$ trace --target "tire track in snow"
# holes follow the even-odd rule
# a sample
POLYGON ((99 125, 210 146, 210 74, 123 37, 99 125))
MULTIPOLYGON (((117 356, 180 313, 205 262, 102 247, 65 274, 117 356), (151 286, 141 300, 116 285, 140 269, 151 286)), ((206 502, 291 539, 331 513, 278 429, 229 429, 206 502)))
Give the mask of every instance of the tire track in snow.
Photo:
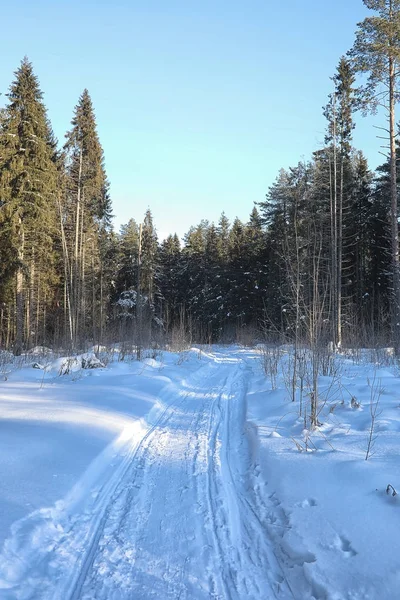
MULTIPOLYGON (((209 412, 209 406, 218 389, 222 389, 221 383, 214 387, 211 384, 214 378, 220 379, 220 371, 212 363, 212 370, 204 375, 203 370, 197 372, 202 374, 189 379, 189 385, 194 391, 188 393, 179 405, 180 412, 172 410, 159 425, 157 430, 153 430, 132 463, 133 483, 122 481, 120 494, 108 516, 108 524, 97 542, 98 553, 92 556, 90 565, 72 598, 109 598, 113 595, 110 569, 106 566, 106 576, 104 570, 104 563, 112 556, 114 547, 120 557, 124 552, 128 538, 130 547, 136 549, 131 553, 133 565, 129 570, 126 564, 123 568, 120 561, 119 568, 125 580, 125 591, 120 590, 116 597, 161 598, 160 592, 152 590, 151 583, 143 584, 143 574, 136 565, 153 559, 150 555, 146 557, 144 547, 149 544, 155 522, 160 519, 157 531, 158 541, 163 548, 162 565, 164 585, 163 583, 162 598, 193 597, 187 594, 182 583, 189 558, 178 554, 178 565, 174 565, 173 555, 162 530, 163 517, 158 517, 163 509, 168 511, 169 500, 162 508, 159 503, 155 514, 152 506, 157 504, 156 488, 162 494, 166 494, 166 500, 169 495, 162 481, 163 459, 169 456, 174 459, 173 446, 177 439, 173 436, 168 440, 168 427, 173 431, 179 421, 188 418, 184 452, 179 457, 178 479, 171 481, 172 486, 190 489, 199 477, 195 472, 201 441, 204 437, 204 428, 201 424, 209 412), (204 381, 209 383, 211 389, 204 390, 204 381), (193 396, 196 403, 196 410, 193 412, 193 396), (95 590, 95 595, 91 595, 90 590, 95 590)), ((179 543, 179 531, 182 533, 181 538, 185 537, 187 516, 184 511, 180 515, 176 513, 177 507, 173 506, 169 515, 182 529, 176 532, 179 543)), ((203 597, 210 597, 208 593, 199 591, 203 597)), ((172 500, 177 500, 172 490, 172 500)), ((182 488, 178 495, 182 496, 182 488)))
POLYGON ((275 549, 267 532, 256 510, 250 501, 252 486, 250 475, 251 460, 248 436, 246 434, 246 409, 247 379, 244 374, 246 367, 241 363, 239 376, 232 381, 229 395, 230 401, 226 403, 224 419, 224 432, 225 446, 223 454, 224 458, 226 487, 231 503, 235 508, 235 516, 239 530, 237 537, 237 546, 242 547, 243 551, 238 553, 238 563, 242 568, 240 569, 243 594, 239 593, 238 598, 251 598, 257 600, 263 597, 269 587, 275 598, 294 598, 293 593, 286 579, 275 553, 275 549), (242 447, 242 460, 233 462, 234 451, 232 447, 232 438, 234 438, 236 450, 238 445, 242 447))
MULTIPOLYGON (((153 424, 137 440, 137 433, 144 428, 143 420, 137 421, 133 428, 134 433, 117 452, 123 456, 117 467, 106 480, 102 473, 100 488, 96 490, 94 497, 90 490, 86 498, 81 498, 83 488, 87 488, 86 473, 65 500, 59 502, 53 507, 38 510, 16 524, 15 535, 5 542, 2 557, 2 575, 8 564, 13 565, 9 578, 1 580, 2 599, 15 600, 22 598, 26 600, 66 600, 72 597, 79 597, 78 589, 84 572, 89 570, 96 543, 106 520, 106 516, 110 513, 116 491, 129 470, 136 456, 146 441, 176 404, 176 397, 180 398, 179 405, 186 401, 181 386, 177 387, 176 383, 170 383, 163 389, 160 397, 166 406, 153 424), (77 512, 71 514, 71 505, 77 512), (78 506, 75 490, 78 490, 78 506)), ((189 382, 183 381, 182 387, 205 377, 199 373, 209 368, 210 362, 200 365, 189 377, 189 382)), ((112 443, 103 453, 111 462, 107 470, 107 476, 112 465, 111 451, 112 443)), ((98 462, 100 455, 93 463, 98 462)))
POLYGON ((210 475, 208 484, 210 512, 213 516, 213 531, 221 570, 223 599, 232 600, 260 600, 266 598, 292 599, 293 595, 275 556, 271 542, 260 520, 254 518, 255 509, 248 500, 250 483, 248 472, 250 457, 245 433, 246 415, 246 395, 249 372, 239 360, 224 382, 224 388, 216 399, 210 413, 211 428, 209 438, 210 475), (219 469, 214 465, 218 438, 220 439, 219 458, 219 469))
POLYGON ((209 516, 211 521, 212 539, 214 547, 217 553, 221 568, 221 578, 222 590, 226 599, 227 600, 231 599, 229 582, 230 576, 225 573, 222 541, 217 530, 226 523, 222 522, 218 523, 218 517, 215 503, 218 496, 216 477, 215 455, 217 452, 217 436, 220 429, 221 419, 221 414, 219 402, 228 378, 226 375, 221 386, 222 389, 212 403, 209 412, 209 416, 207 432, 207 461, 206 484, 206 493, 209 516), (219 417, 216 421, 217 408, 219 417))
MULTIPOLYGON (((144 467, 137 469, 135 462, 138 457, 143 465, 145 462, 146 445, 156 431, 166 426, 169 420, 173 415, 177 409, 183 405, 188 397, 188 393, 184 394, 178 403, 173 400, 165 409, 151 428, 150 428, 138 443, 124 472, 113 493, 108 498, 107 504, 100 519, 93 524, 93 532, 84 559, 77 575, 72 582, 63 599, 78 600, 82 597, 82 591, 89 573, 93 566, 101 537, 104 531, 104 528, 121 495, 124 497, 126 491, 130 492, 124 505, 117 529, 117 534, 120 534, 122 528, 129 515, 135 493, 139 486, 135 483, 138 475, 144 471, 144 467), (133 471, 133 480, 127 483, 126 476, 131 471, 133 471)), ((188 384, 195 382, 199 379, 203 381, 203 377, 199 377, 199 373, 209 369, 210 363, 199 368, 189 379, 188 384)))
MULTIPOLYGON (((274 597, 280 600, 294 599, 277 554, 280 545, 267 527, 266 506, 252 488, 249 440, 246 431, 246 397, 248 380, 251 372, 240 357, 221 351, 189 376, 183 389, 174 388, 161 397, 168 404, 157 419, 130 448, 113 477, 104 484, 89 515, 77 515, 70 530, 55 544, 48 558, 48 590, 40 589, 37 576, 30 596, 26 586, 22 595, 8 598, 59 600, 122 600, 126 598, 168 600, 263 600, 274 597), (54 590, 56 577, 59 583, 54 590)), ((293 566, 286 560, 284 568, 293 566)))

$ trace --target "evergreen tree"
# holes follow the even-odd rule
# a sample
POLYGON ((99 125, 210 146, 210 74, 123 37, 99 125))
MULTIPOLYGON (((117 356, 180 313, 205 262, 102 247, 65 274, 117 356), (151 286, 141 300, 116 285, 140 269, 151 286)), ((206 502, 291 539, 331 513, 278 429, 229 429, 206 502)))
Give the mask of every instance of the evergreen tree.
POLYGON ((377 106, 383 106, 387 111, 389 123, 390 171, 390 213, 391 235, 392 277, 393 296, 392 301, 392 320, 394 343, 396 353, 400 353, 400 264, 399 247, 397 185, 395 106, 399 96, 398 83, 398 78, 400 63, 400 0, 363 0, 364 5, 369 9, 375 11, 375 15, 364 19, 358 26, 355 42, 349 54, 357 71, 363 73, 368 73, 368 80, 366 85, 360 88, 359 99, 364 110, 371 109, 376 110, 377 106))
POLYGON ((253 207, 249 220, 245 228, 244 263, 244 269, 247 279, 247 294, 248 310, 246 316, 246 321, 251 322, 258 327, 260 322, 264 320, 264 306, 265 296, 268 285, 268 274, 266 244, 266 236, 263 229, 261 216, 257 208, 253 207))
POLYGON ((205 341, 207 337, 208 325, 205 321, 204 291, 206 276, 205 263, 206 241, 207 230, 209 226, 209 221, 203 220, 200 224, 195 227, 191 227, 188 232, 184 237, 184 247, 182 253, 181 287, 183 296, 187 299, 186 306, 188 317, 194 324, 193 335, 202 341, 205 341))
POLYGON ((75 109, 71 129, 66 135, 66 142, 64 146, 67 174, 65 203, 63 208, 66 222, 65 226, 69 261, 70 291, 69 303, 70 307, 71 339, 74 345, 80 337, 95 331, 95 324, 99 317, 98 303, 94 300, 100 294, 99 285, 102 270, 100 250, 100 238, 109 232, 111 219, 111 202, 109 192, 109 185, 105 171, 103 150, 99 140, 93 106, 88 92, 85 88, 75 109))
MULTIPOLYGON (((348 237, 351 241, 348 250, 351 267, 348 274, 349 295, 352 299, 354 320, 358 332, 367 327, 371 332, 371 325, 381 319, 382 314, 388 314, 388 297, 386 291, 389 284, 387 275, 390 270, 390 233, 388 227, 386 193, 382 194, 380 189, 383 182, 378 183, 373 192, 373 176, 368 167, 368 163, 362 152, 356 152, 352 160, 353 172, 353 185, 350 210, 351 218, 347 224, 348 232, 348 237)), ((388 184, 388 178, 386 178, 383 188, 388 184)))
POLYGON ((244 257, 245 239, 245 227, 239 218, 235 218, 229 233, 229 270, 228 279, 229 283, 228 300, 229 314, 230 320, 239 326, 243 323, 246 311, 244 293, 245 281, 243 255, 244 257))
POLYGON ((204 266, 204 281, 203 296, 204 308, 203 317, 207 326, 207 340, 219 338, 222 330, 223 312, 225 304, 223 289, 223 281, 221 277, 220 240, 218 229, 212 222, 206 230, 205 239, 204 266))
POLYGON ((230 223, 224 212, 223 212, 220 217, 218 224, 218 237, 219 257, 222 263, 227 263, 229 255, 229 241, 230 223))
POLYGON ((115 288, 117 297, 122 293, 131 289, 136 289, 137 283, 137 270, 139 246, 139 227, 134 219, 130 219, 128 223, 121 226, 118 238, 118 271, 116 279, 116 284, 115 288))
MULTIPOLYGON (((38 339, 39 329, 46 329, 46 309, 52 301, 53 291, 57 281, 55 269, 56 201, 56 170, 51 130, 38 80, 28 59, 25 57, 16 73, 8 95, 9 102, 3 114, 1 130, 0 195, 0 234, 2 289, 3 300, 9 301, 15 296, 15 348, 17 352, 30 343, 33 335, 38 339)), ((10 308, 10 317, 13 322, 14 313, 10 308)))
POLYGON ((177 323, 179 316, 179 312, 184 303, 184 298, 182 298, 180 282, 181 258, 181 243, 176 233, 167 237, 161 244, 159 251, 159 266, 158 285, 160 293, 161 316, 168 332, 177 323))
POLYGON ((153 306, 155 297, 157 291, 156 282, 156 277, 158 265, 158 243, 156 231, 154 227, 152 215, 150 209, 147 209, 143 223, 142 231, 141 254, 141 288, 142 292, 147 298, 150 305, 153 306))
MULTIPOLYGON (((353 86, 355 79, 350 63, 346 58, 342 57, 333 80, 335 87, 334 93, 330 95, 328 104, 325 108, 324 113, 328 121, 328 132, 326 138, 328 147, 330 166, 330 243, 331 281, 330 290, 332 317, 332 339, 335 345, 340 346, 342 341, 343 295, 343 269, 348 257, 343 251, 351 245, 352 240, 347 239, 343 240, 343 232, 349 230, 348 226, 352 221, 350 210, 350 202, 352 186, 351 151, 352 131, 354 127, 352 116, 355 105, 355 98, 353 86)), ((352 267, 347 264, 347 273, 352 267)))

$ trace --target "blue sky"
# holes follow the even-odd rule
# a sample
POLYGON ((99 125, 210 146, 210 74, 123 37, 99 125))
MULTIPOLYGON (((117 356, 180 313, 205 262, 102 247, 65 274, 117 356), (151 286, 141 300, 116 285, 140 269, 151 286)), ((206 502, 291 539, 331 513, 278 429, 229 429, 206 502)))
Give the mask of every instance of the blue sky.
MULTIPOLYGON (((148 205, 152 210, 160 237, 176 231, 181 235, 202 218, 217 221, 223 209, 231 220, 237 216, 246 221, 254 203, 261 201, 282 166, 286 168, 311 155, 322 144, 325 126, 322 110, 332 86, 331 79, 340 57, 352 44, 357 23, 368 13, 360 0, 288 0, 284 2, 265 0, 151 0, 141 1, 16 0, 2 5, 2 34, 0 38, 0 91, 5 93, 22 56, 28 55, 39 78, 54 129, 61 142, 69 125, 73 108, 83 88, 87 87, 93 99, 111 187, 116 227, 133 217, 140 221, 148 205)), ((365 152, 373 168, 380 162, 379 145, 371 120, 359 118, 354 143, 365 152)))

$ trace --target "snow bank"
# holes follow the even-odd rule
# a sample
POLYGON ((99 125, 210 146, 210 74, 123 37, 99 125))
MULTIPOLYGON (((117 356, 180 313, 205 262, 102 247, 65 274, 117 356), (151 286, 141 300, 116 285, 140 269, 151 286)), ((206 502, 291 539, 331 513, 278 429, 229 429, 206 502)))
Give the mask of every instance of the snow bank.
POLYGON ((48 371, 52 371, 57 372, 60 376, 78 372, 82 369, 90 369, 105 368, 104 364, 93 352, 89 352, 80 355, 69 357, 62 357, 55 360, 52 363, 45 367, 41 366, 40 364, 34 363, 34 368, 44 368, 48 371))
MULTIPOLYGON (((27 368, 12 372, 0 386, 0 538, 4 545, 0 559, 0 597, 15 600, 29 597, 29 589, 41 589, 48 599, 62 567, 72 572, 85 553, 117 480, 123 480, 121 495, 130 494, 134 514, 142 527, 140 543, 127 548, 104 546, 110 562, 99 565, 110 572, 110 581, 116 583, 121 559, 128 578, 142 545, 148 545, 143 561, 143 577, 149 577, 152 569, 158 574, 153 583, 164 589, 173 570, 180 584, 185 575, 174 561, 172 570, 162 551, 164 546, 187 557, 188 534, 181 539, 175 533, 197 527, 189 541, 194 552, 184 567, 194 572, 199 557, 209 556, 208 570, 200 569, 205 588, 186 597, 210 598, 209 578, 217 570, 226 576, 227 595, 239 594, 232 581, 249 582, 249 600, 263 600, 274 595, 254 586, 250 574, 260 570, 273 580, 275 596, 284 600, 369 600, 397 598, 400 581, 398 524, 400 513, 400 418, 399 371, 389 350, 372 356, 370 351, 333 357, 332 374, 319 377, 321 409, 319 416, 320 426, 313 430, 299 413, 299 389, 296 401, 291 403, 287 387, 292 348, 288 346, 278 355, 279 367, 274 381, 265 376, 259 351, 235 347, 195 349, 186 352, 184 362, 179 353, 164 353, 161 359, 110 363, 106 368, 83 368, 83 361, 91 362, 95 352, 52 361, 48 372, 27 368), (138 443, 153 431, 153 444, 132 462, 138 443), (378 402, 371 455, 365 460, 371 432, 371 410, 378 402), (133 464, 138 472, 124 481, 126 464, 133 464), (57 377, 68 369, 70 373, 84 372, 82 377, 57 377), (207 482, 207 494, 198 503, 201 483, 207 482), (203 534, 209 540, 203 547, 196 539, 203 534), (219 554, 213 554, 214 537, 219 542, 219 554), (183 519, 174 521, 164 516, 178 514, 183 519), (165 485, 157 489, 155 472, 165 485), (43 576, 32 582, 32 570, 43 576), (40 569, 47 563, 46 578, 40 569)), ((305 391, 302 401, 306 407, 310 400, 305 391)), ((134 530, 136 519, 126 518, 134 530)))
MULTIPOLYGON (((400 487, 400 417, 399 374, 394 364, 389 368, 366 362, 371 352, 359 353, 360 363, 341 356, 334 357, 340 377, 320 377, 320 388, 323 405, 319 418, 322 425, 312 432, 304 426, 304 419, 298 416, 298 402, 291 403, 281 370, 274 385, 266 378, 259 365, 253 369, 255 375, 248 396, 248 417, 258 430, 258 456, 254 470, 255 490, 259 497, 266 498, 275 505, 275 516, 265 515, 267 532, 274 540, 282 561, 288 561, 294 565, 290 577, 295 591, 300 568, 314 590, 314 597, 335 600, 394 598, 398 596, 400 539, 398 533, 398 520, 400 516, 400 496, 385 492, 389 484, 400 487), (371 457, 365 461, 371 427, 371 401, 373 408, 379 400, 371 457)), ((287 357, 280 357, 280 365, 284 370, 287 357)), ((381 356, 391 356, 390 349, 384 349, 381 356)), ((306 598, 300 593, 295 598, 306 598)))

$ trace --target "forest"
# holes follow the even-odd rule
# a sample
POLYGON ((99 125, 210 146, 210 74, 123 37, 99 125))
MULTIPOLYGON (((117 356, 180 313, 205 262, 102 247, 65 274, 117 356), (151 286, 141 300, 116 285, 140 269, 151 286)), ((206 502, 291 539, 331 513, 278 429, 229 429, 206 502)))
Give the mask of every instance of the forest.
POLYGON ((75 3, 43 2, 49 12, 36 27, 38 3, 23 2, 16 33, 14 5, 1 11, 17 51, 14 77, 0 83, 0 133, 0 597, 12 600, 164 599, 189 600, 391 600, 399 596, 400 424, 400 255, 399 251, 400 127, 395 114, 400 96, 400 0, 363 0, 358 7, 368 16, 344 34, 353 7, 350 2, 226 3, 75 3), (41 83, 48 74, 58 103, 52 124, 41 83), (121 188, 131 201, 123 220, 116 217, 121 188), (180 210, 177 229, 164 237, 165 222, 180 210), (61 40, 56 50, 40 32, 39 25, 61 40), (200 197, 213 211, 213 220, 197 211, 200 197), (372 142, 355 143, 362 126, 372 142), (154 218, 161 193, 166 201, 159 218, 154 218), (294 65, 305 65, 301 88, 294 65), (18 38, 34 60, 19 54, 18 38), (69 64, 57 80, 53 66, 69 64), (372 144, 381 155, 372 168, 372 144), (262 185, 252 187, 263 164, 262 185), (276 39, 287 54, 281 63, 276 39), (279 20, 276 36, 268 37, 279 20), (159 132, 169 115, 168 129, 159 132), (292 94, 281 91, 290 83, 292 94))
POLYGON ((353 48, 340 59, 332 80, 332 90, 323 109, 326 120, 325 142, 310 158, 281 171, 258 204, 249 208, 249 221, 229 220, 224 212, 216 224, 205 219, 190 228, 182 241, 173 233, 159 242, 150 207, 144 215, 135 215, 116 232, 113 227, 112 200, 103 149, 97 131, 95 112, 89 92, 85 89, 76 104, 64 144, 55 139, 34 67, 26 56, 16 71, 0 119, 0 346, 18 353, 38 345, 79 350, 87 345, 123 341, 143 345, 173 342, 227 342, 266 339, 354 345, 399 344, 400 285, 397 201, 399 179, 397 169, 399 128, 395 121, 397 72, 395 66, 400 54, 400 6, 389 10, 383 7, 377 17, 369 17, 359 24, 353 48), (355 148, 352 139, 356 112, 381 111, 388 152, 374 173, 361 149, 355 148), (358 74, 364 75, 365 85, 358 85, 358 74))

